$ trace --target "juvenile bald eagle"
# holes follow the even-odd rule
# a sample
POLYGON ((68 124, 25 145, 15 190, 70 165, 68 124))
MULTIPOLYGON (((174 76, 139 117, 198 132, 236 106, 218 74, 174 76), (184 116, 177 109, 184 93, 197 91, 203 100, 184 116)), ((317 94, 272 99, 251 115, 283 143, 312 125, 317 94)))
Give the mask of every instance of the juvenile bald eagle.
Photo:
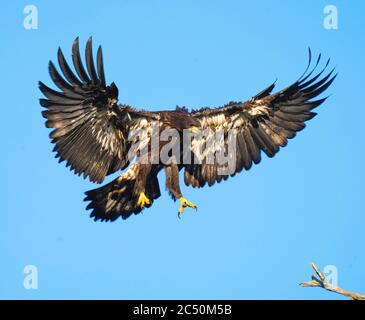
POLYGON ((149 112, 140 110, 124 104, 118 104, 118 89, 114 82, 107 86, 104 72, 102 50, 98 48, 95 67, 93 58, 91 37, 87 42, 85 59, 86 63, 86 71, 80 56, 78 37, 72 46, 72 59, 75 72, 68 65, 61 50, 58 48, 58 62, 61 73, 59 73, 53 63, 49 62, 49 72, 52 80, 59 90, 54 90, 39 81, 39 88, 47 99, 40 99, 40 104, 47 109, 41 113, 47 119, 46 126, 55 129, 49 134, 60 162, 64 161, 77 174, 87 177, 93 182, 101 183, 106 176, 120 170, 125 171, 111 182, 99 188, 86 192, 87 209, 92 209, 91 215, 95 220, 113 221, 121 216, 124 220, 133 214, 138 214, 146 207, 150 207, 161 194, 157 175, 163 168, 166 176, 166 187, 173 199, 180 201, 179 215, 183 212, 185 207, 197 208, 194 204, 183 197, 179 184, 179 171, 184 169, 184 181, 186 185, 200 188, 206 185, 210 186, 242 171, 250 169, 253 163, 258 164, 261 159, 261 150, 269 157, 273 157, 296 133, 305 127, 305 122, 316 115, 312 110, 324 102, 326 98, 313 100, 329 87, 337 75, 331 71, 324 75, 329 59, 320 73, 313 74, 320 61, 321 55, 311 70, 311 54, 309 49, 309 63, 304 73, 296 82, 276 93, 271 94, 275 84, 271 85, 246 102, 232 102, 219 108, 205 108, 188 112, 186 108, 178 108, 172 111, 149 112), (152 152, 152 126, 157 124, 160 133, 173 128, 181 139, 159 141, 157 147, 159 151, 169 143, 171 148, 181 147, 184 132, 190 132, 192 136, 188 151, 193 157, 194 161, 186 163, 182 160, 187 152, 184 148, 180 148, 178 156, 169 162, 153 161, 152 152), (140 161, 138 155, 132 159, 128 155, 135 141, 129 138, 131 132, 140 130, 144 132, 136 139, 147 147, 147 157, 144 162, 140 161), (234 164, 233 170, 227 171, 219 170, 228 165, 220 163, 213 157, 213 161, 207 161, 207 153, 215 155, 222 150, 227 153, 227 147, 234 141, 234 151, 225 156, 234 164), (224 131, 220 139, 209 145, 207 136, 198 134, 208 129, 213 132, 224 131), (227 132, 234 131, 233 140, 227 132))

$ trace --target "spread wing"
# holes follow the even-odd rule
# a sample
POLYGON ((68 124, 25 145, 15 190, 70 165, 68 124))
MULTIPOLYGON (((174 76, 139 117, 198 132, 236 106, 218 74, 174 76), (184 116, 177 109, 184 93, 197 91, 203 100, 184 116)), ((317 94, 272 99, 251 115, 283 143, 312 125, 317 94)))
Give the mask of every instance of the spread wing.
POLYGON ((185 165, 184 179, 186 184, 195 187, 203 187, 206 183, 210 186, 227 178, 244 169, 249 170, 253 163, 258 164, 261 160, 261 150, 269 157, 273 157, 281 147, 286 146, 288 140, 294 137, 296 133, 305 127, 305 122, 313 118, 317 114, 311 111, 324 102, 326 98, 313 100, 327 89, 338 75, 333 75, 334 69, 324 76, 324 73, 329 63, 329 59, 324 67, 318 74, 313 75, 321 59, 320 54, 313 69, 308 73, 311 63, 311 53, 309 49, 309 63, 305 72, 295 83, 276 93, 271 94, 275 84, 273 84, 246 102, 242 103, 232 103, 220 108, 212 109, 208 108, 193 112, 192 116, 200 121, 202 130, 209 129, 210 136, 221 130, 225 133, 221 142, 212 143, 208 144, 209 135, 198 135, 192 139, 192 153, 199 154, 200 164, 193 164, 185 165), (207 155, 209 151, 216 155, 218 151, 225 153, 229 152, 228 144, 234 140, 227 132, 234 132, 235 141, 235 152, 226 158, 233 157, 234 168, 229 169, 226 164, 217 162, 217 156, 213 160, 207 161, 207 155))
POLYGON ((106 175, 124 167, 128 164, 127 155, 128 144, 127 139, 128 128, 133 117, 138 118, 139 114, 128 107, 118 106, 118 90, 115 84, 106 85, 101 46, 97 50, 96 67, 93 60, 91 37, 87 42, 85 58, 86 64, 86 71, 83 65, 80 55, 78 38, 75 38, 72 49, 72 57, 75 73, 71 69, 67 63, 61 50, 58 50, 58 62, 62 74, 59 73, 52 62, 49 63, 49 73, 54 83, 61 91, 55 91, 39 81, 39 88, 47 99, 40 99, 40 104, 47 109, 41 113, 47 119, 46 126, 54 129, 49 135, 55 145, 54 150, 60 162, 65 160, 70 168, 77 174, 82 174, 94 182, 102 182, 106 175))

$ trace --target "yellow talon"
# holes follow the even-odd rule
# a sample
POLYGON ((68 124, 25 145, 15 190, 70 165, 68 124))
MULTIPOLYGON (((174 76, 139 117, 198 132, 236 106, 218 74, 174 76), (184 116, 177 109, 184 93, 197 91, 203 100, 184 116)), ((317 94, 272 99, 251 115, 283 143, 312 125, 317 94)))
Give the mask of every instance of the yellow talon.
POLYGON ((137 204, 142 208, 143 208, 147 205, 150 205, 151 204, 151 200, 147 198, 147 197, 144 192, 141 192, 138 199, 137 204))
POLYGON ((194 126, 191 127, 189 127, 188 131, 195 134, 201 132, 198 130, 200 129, 194 126))
POLYGON ((187 207, 194 208, 192 209, 197 209, 197 206, 191 202, 182 197, 178 200, 180 200, 180 207, 178 213, 179 218, 180 216, 184 211, 184 208, 187 207))

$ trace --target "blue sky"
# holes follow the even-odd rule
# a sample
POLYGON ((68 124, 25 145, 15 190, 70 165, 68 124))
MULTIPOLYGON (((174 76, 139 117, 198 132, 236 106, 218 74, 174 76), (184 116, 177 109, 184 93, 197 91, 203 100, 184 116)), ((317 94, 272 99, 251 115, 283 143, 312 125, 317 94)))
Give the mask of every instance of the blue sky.
MULTIPOLYGON (((0 161, 2 171, 0 241, 0 298, 42 299, 68 298, 135 299, 141 298, 258 299, 333 299, 342 297, 317 289, 298 287, 298 282, 308 280, 312 272, 309 262, 337 266, 339 286, 356 291, 365 291, 365 261, 363 235, 365 216, 363 205, 364 156, 363 127, 365 107, 362 99, 365 49, 363 19, 365 4, 359 1, 281 1, 279 6, 276 1, 188 1, 64 1, 57 3, 46 1, 8 1, 2 5, 0 24, 1 42, 1 124, 2 150, 0 161), (306 66, 308 45, 315 52, 331 58, 340 75, 329 89, 331 96, 318 110, 319 115, 273 159, 264 158, 261 164, 219 185, 199 190, 183 187, 184 196, 198 205, 199 211, 187 210, 181 220, 177 218, 178 203, 173 203, 166 193, 141 215, 111 223, 95 223, 85 210, 84 191, 95 188, 93 184, 74 175, 55 159, 38 102, 41 95, 37 87, 38 80, 51 84, 47 69, 49 59, 55 60, 58 45, 69 59, 73 39, 79 35, 82 47, 91 34, 95 45, 102 44, 107 81, 115 81, 119 88, 121 102, 152 110, 173 109, 177 103, 188 107, 217 106, 232 100, 246 100, 278 78, 277 88, 281 88, 296 80, 306 66), (323 8, 329 4, 337 5, 339 16, 339 30, 325 30, 323 8), (38 9, 38 30, 27 30, 23 28, 24 6, 33 3, 38 9), (39 290, 26 290, 23 286, 25 265, 34 265, 38 268, 39 290)), ((160 174, 160 187, 164 191, 164 174, 160 174)))

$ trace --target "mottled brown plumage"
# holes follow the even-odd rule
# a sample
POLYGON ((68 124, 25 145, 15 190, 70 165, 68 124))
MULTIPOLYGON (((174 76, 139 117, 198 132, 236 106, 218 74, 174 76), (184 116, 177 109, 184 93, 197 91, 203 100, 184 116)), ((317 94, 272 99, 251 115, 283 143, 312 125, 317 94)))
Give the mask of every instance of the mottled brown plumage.
POLYGON ((186 185, 201 187, 225 180, 244 169, 249 170, 253 163, 258 164, 261 159, 261 150, 269 157, 273 157, 296 133, 304 128, 305 122, 316 116, 312 110, 324 102, 326 98, 313 100, 327 89, 334 80, 333 70, 323 75, 329 63, 315 76, 314 72, 320 61, 320 55, 312 71, 308 71, 311 64, 311 53, 307 69, 301 78, 291 85, 277 93, 271 94, 275 84, 273 84, 246 102, 232 102, 220 108, 204 108, 190 112, 184 107, 171 111, 150 112, 139 110, 130 106, 118 103, 118 87, 113 83, 107 86, 104 72, 102 52, 98 47, 95 65, 93 58, 91 37, 87 42, 85 56, 86 70, 80 56, 78 37, 72 46, 72 59, 75 71, 71 70, 64 57, 62 51, 58 49, 58 62, 61 74, 51 61, 49 65, 51 79, 60 91, 53 90, 39 81, 39 87, 46 98, 40 100, 40 104, 47 109, 41 113, 47 119, 46 126, 54 129, 50 134, 56 155, 60 161, 66 161, 66 165, 77 174, 88 178, 93 182, 101 183, 107 175, 120 170, 126 170, 113 181, 99 188, 86 192, 86 200, 90 202, 87 208, 92 210, 91 216, 96 220, 113 221, 119 217, 126 218, 150 206, 161 195, 157 174, 164 168, 166 176, 166 186, 173 199, 180 199, 180 214, 186 206, 196 207, 183 198, 179 184, 179 171, 184 168, 184 180, 186 185), (160 132, 166 129, 176 129, 180 136, 179 140, 159 141, 158 151, 169 145, 180 147, 178 157, 170 163, 154 162, 151 155, 153 127, 156 122, 160 132), (135 141, 129 139, 131 132, 142 130, 143 134, 138 137, 138 142, 145 142, 149 149, 147 163, 136 162, 127 157, 135 141), (235 163, 232 171, 222 174, 221 170, 228 164, 221 164, 215 157, 213 162, 207 162, 208 156, 198 153, 199 149, 211 152, 215 155, 220 152, 227 153, 231 141, 234 141, 235 152, 226 156, 235 163), (209 136, 193 135, 191 145, 188 150, 182 149, 183 131, 202 132, 208 129, 212 136, 219 131, 224 132, 221 140, 208 147, 209 136), (199 162, 186 163, 182 160, 187 153, 198 158, 199 162), (235 132, 234 139, 230 136, 228 132, 235 132))

